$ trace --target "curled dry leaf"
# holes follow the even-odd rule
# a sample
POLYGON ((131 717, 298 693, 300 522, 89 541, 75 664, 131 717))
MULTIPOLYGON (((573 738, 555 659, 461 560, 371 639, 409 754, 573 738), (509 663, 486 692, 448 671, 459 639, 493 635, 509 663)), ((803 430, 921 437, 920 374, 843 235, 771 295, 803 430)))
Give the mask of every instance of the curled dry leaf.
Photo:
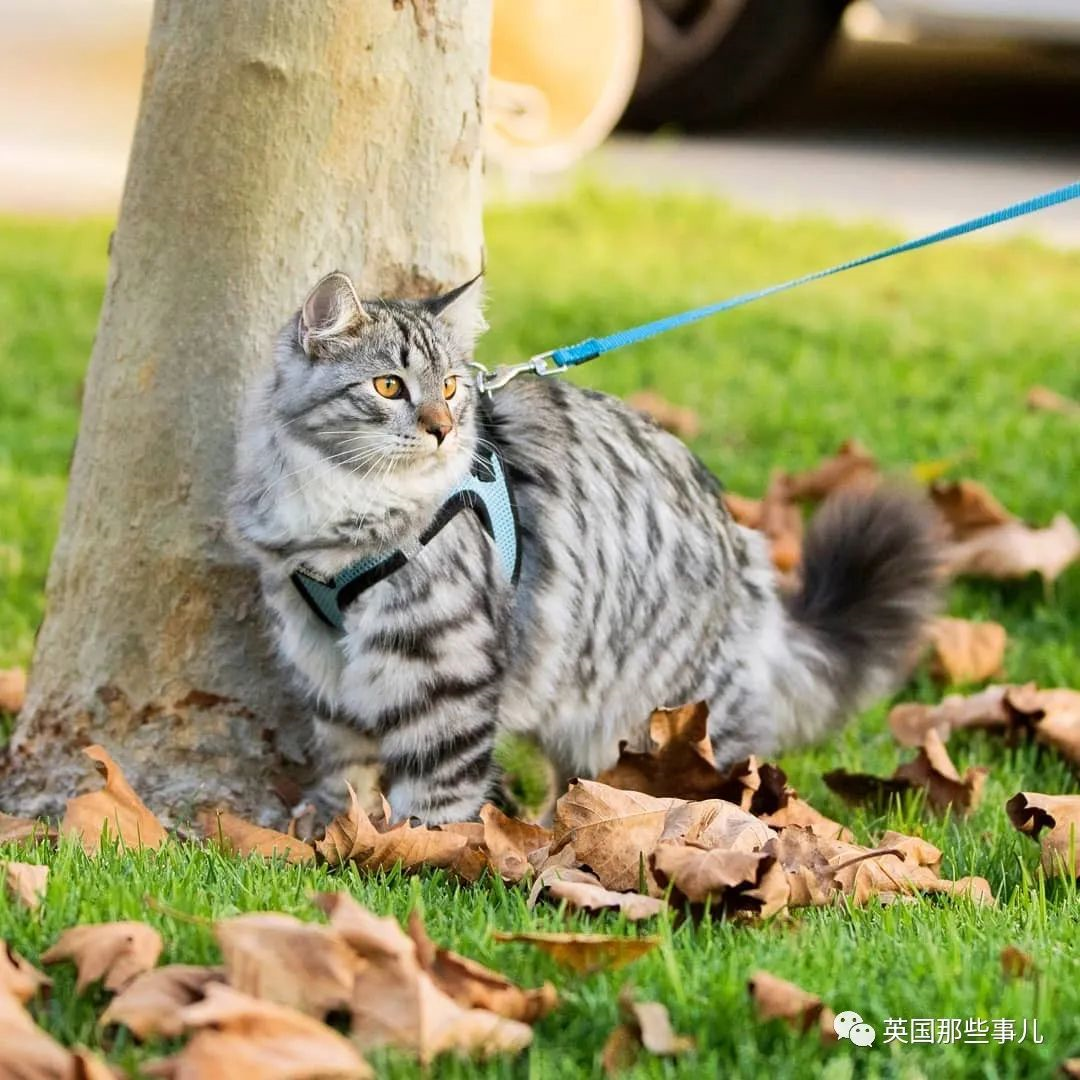
POLYGON ((875 485, 881 477, 876 460, 857 439, 847 439, 832 457, 824 459, 816 466, 803 472, 789 475, 785 478, 785 486, 788 498, 793 500, 819 501, 841 490, 864 490, 875 485))
POLYGON ((529 898, 530 909, 543 891, 553 901, 565 900, 572 909, 592 911, 607 910, 618 910, 630 921, 638 921, 655 916, 666 910, 666 904, 660 899, 635 892, 616 892, 604 888, 597 877, 590 872, 570 867, 551 866, 543 870, 538 876, 529 898))
POLYGON ((939 483, 931 486, 930 495, 945 524, 951 543, 944 553, 944 570, 954 575, 967 574, 1002 579, 1026 577, 1029 573, 1037 573, 1050 582, 1080 556, 1080 532, 1066 514, 1058 513, 1048 528, 1033 528, 1015 518, 981 484, 965 480, 949 484, 939 483))
POLYGON ((44 898, 49 874, 49 866, 16 862, 9 862, 2 865, 7 889, 18 901, 31 910, 37 909, 44 898))
POLYGON ((507 882, 518 882, 532 870, 531 856, 552 844, 552 832, 547 828, 508 817, 492 804, 486 804, 480 811, 482 826, 482 842, 492 869, 507 882))
POLYGON ((1021 792, 1011 798, 1006 805, 1008 816, 1015 828, 1040 842, 1042 866, 1047 874, 1068 877, 1080 877, 1080 795, 1067 795, 1057 796, 1031 792, 1021 792))
POLYGON ((41 962, 45 965, 69 959, 78 967, 76 989, 80 994, 93 982, 102 979, 106 989, 114 992, 125 989, 138 975, 153 968, 162 950, 162 939, 156 930, 144 923, 125 921, 102 924, 81 925, 65 930, 55 944, 42 955, 41 962))
POLYGON ((717 770, 711 743, 708 736, 708 704, 703 701, 670 709, 656 709, 649 718, 651 748, 644 752, 633 751, 623 744, 616 764, 598 775, 597 782, 621 789, 639 792, 652 796, 697 799, 720 797, 731 785, 727 776, 717 770))
POLYGON ((350 802, 349 808, 328 826, 324 839, 314 844, 319 856, 332 865, 340 865, 350 860, 363 870, 389 869, 399 864, 405 871, 425 867, 449 869, 467 880, 475 880, 487 866, 487 856, 472 842, 468 832, 435 829, 403 822, 383 830, 378 829, 361 805, 353 788, 347 784, 350 802))
POLYGON ((418 961, 440 989, 464 1008, 482 1008, 503 1017, 531 1024, 551 1012, 558 1003, 558 994, 549 982, 537 989, 527 990, 515 984, 502 975, 477 962, 434 944, 428 936, 418 912, 414 911, 410 916, 408 932, 415 946, 418 961))
POLYGON ((1021 687, 1008 688, 1003 699, 1012 726, 1032 732, 1037 741, 1054 749, 1075 766, 1080 766, 1080 691, 1062 688, 1039 690, 1032 684, 1021 687))
POLYGON ((354 952, 337 933, 323 925, 304 922, 290 915, 269 912, 244 915, 218 922, 214 927, 229 984, 241 992, 319 1017, 337 1009, 347 1008, 351 1001, 357 964, 354 952))
POLYGON ((61 835, 77 835, 88 854, 94 854, 98 851, 103 833, 116 837, 127 847, 158 848, 168 836, 158 820, 142 802, 127 782, 120 768, 103 747, 95 744, 84 749, 83 753, 93 761, 97 770, 105 779, 105 788, 69 800, 60 828, 61 835))
POLYGON ((967 728, 994 729, 1004 730, 1009 727, 1010 717, 1004 698, 1010 687, 1002 685, 989 687, 973 695, 949 695, 938 705, 904 703, 896 706, 889 712, 888 723, 893 736, 903 746, 916 747, 921 745, 930 731, 935 731, 943 740, 947 740, 953 730, 967 728))
POLYGON ((85 1049, 68 1050, 35 1025, 30 1016, 14 998, 0 995, 0 1076, 7 1080, 116 1080, 117 1075, 98 1058, 85 1049))
POLYGON ((98 1022, 101 1027, 117 1024, 127 1027, 137 1038, 144 1040, 152 1036, 170 1038, 179 1036, 184 1030, 180 1015, 181 1009, 204 999, 208 984, 225 981, 224 968, 177 964, 151 970, 138 976, 112 1000, 98 1022))
POLYGON ((200 818, 204 834, 209 839, 218 843, 226 850, 244 856, 256 854, 269 858, 280 857, 291 863, 307 863, 315 860, 315 851, 312 846, 292 836, 272 829, 259 826, 231 813, 221 810, 205 812, 200 818))
POLYGON ((1001 580, 1023 578, 1033 573, 1039 574, 1047 582, 1053 581, 1080 557, 1080 531, 1067 515, 1058 512, 1048 527, 1035 528, 1016 521, 984 530, 952 545, 945 553, 945 568, 950 574, 984 577, 1001 580))
POLYGON ((696 412, 688 407, 676 405, 668 401, 655 391, 649 390, 641 390, 627 397, 627 405, 650 417, 661 427, 682 439, 694 439, 700 432, 700 421, 696 412))
POLYGON ((21 667, 6 669, 0 669, 0 712, 17 713, 21 711, 25 701, 27 685, 26 671, 21 667))
MULTIPOLYGON (((445 1051, 456 1051, 480 1057, 521 1050, 531 1042, 532 1030, 527 1024, 497 1014, 485 1008, 464 1007, 441 988, 423 964, 416 942, 402 931, 395 919, 377 917, 343 893, 317 894, 314 902, 329 915, 331 927, 351 946, 359 961, 351 1006, 353 1040, 363 1047, 391 1045, 411 1052, 426 1064, 445 1051)), ((424 954, 462 994, 487 994, 490 999, 539 1016, 554 999, 551 987, 522 992, 525 999, 517 998, 499 975, 447 952, 440 958, 429 950, 424 954)))
POLYGON ((926 734, 915 760, 901 765, 889 779, 865 774, 852 774, 842 770, 834 770, 823 777, 827 786, 850 803, 885 804, 894 796, 918 789, 925 791, 928 804, 936 811, 942 812, 950 808, 965 814, 975 808, 980 801, 988 770, 982 767, 969 767, 961 778, 950 758, 940 735, 933 729, 926 734))
POLYGON ((772 856, 761 851, 748 852, 728 849, 707 850, 692 845, 661 843, 651 855, 651 867, 658 882, 664 887, 671 885, 678 896, 694 904, 711 902, 726 914, 744 913, 768 917, 783 909, 788 903, 790 891, 785 875, 772 856))
POLYGON ((531 945, 550 955, 555 961, 580 973, 588 974, 603 970, 617 969, 638 959, 659 945, 659 937, 622 937, 599 934, 551 933, 532 932, 511 933, 495 932, 494 940, 504 943, 522 943, 531 945))
POLYGON ((655 1056, 677 1056, 695 1049, 695 1040, 691 1037, 677 1034, 672 1026, 666 1007, 659 1002, 635 1002, 631 986, 625 986, 619 996, 620 1011, 624 1019, 613 1031, 605 1043, 601 1059, 606 1075, 614 1075, 633 1065, 642 1048, 655 1056))
POLYGON ((203 999, 180 1010, 177 1020, 182 1027, 197 1032, 176 1056, 159 1062, 147 1071, 156 1076, 189 1080, 232 1080, 241 1076, 251 1080, 345 1080, 351 1078, 366 1080, 374 1074, 347 1038, 306 1014, 276 1003, 251 997, 223 983, 210 982, 203 999))
POLYGON ((748 981, 748 989, 760 1022, 780 1020, 797 1032, 806 1033, 816 1026, 825 1040, 835 1037, 832 1011, 827 1009, 819 997, 804 990, 795 984, 764 971, 756 971, 748 981))
POLYGON ((952 684, 980 682, 1000 674, 1004 660, 1007 638, 1005 627, 995 622, 975 622, 959 618, 939 617, 932 622, 929 629, 929 637, 932 650, 931 669, 934 675, 952 684))
POLYGON ((38 970, 0 938, 0 998, 9 995, 24 1005, 39 991, 52 985, 51 980, 38 970))

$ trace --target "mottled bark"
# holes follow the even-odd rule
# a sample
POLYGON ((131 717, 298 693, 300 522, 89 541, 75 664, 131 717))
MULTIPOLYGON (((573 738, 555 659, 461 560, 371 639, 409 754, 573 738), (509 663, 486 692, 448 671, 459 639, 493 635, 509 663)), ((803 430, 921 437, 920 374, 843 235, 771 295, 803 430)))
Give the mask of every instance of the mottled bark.
POLYGON ((32 666, 30 693, 0 783, 0 807, 10 812, 54 812, 88 774, 79 747, 95 740, 107 744, 151 807, 181 817, 196 805, 223 800, 245 813, 272 813, 271 778, 281 765, 300 762, 306 707, 290 698, 261 628, 256 582, 225 537, 223 504, 231 473, 234 426, 243 385, 267 359, 272 336, 320 274, 344 268, 371 293, 418 294, 475 274, 481 254, 481 103, 489 40, 489 0, 274 0, 221 4, 190 0, 156 0, 140 112, 112 255, 106 295, 91 362, 66 511, 49 575, 47 613, 32 666))

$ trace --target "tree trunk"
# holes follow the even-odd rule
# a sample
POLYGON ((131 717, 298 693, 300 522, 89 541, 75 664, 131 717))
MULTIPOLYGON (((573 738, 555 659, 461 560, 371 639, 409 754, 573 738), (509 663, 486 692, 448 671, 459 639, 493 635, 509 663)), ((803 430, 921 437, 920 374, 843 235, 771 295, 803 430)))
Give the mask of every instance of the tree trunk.
POLYGON ((174 818, 218 800, 265 820, 276 809, 270 786, 282 763, 300 765, 308 707, 290 698, 262 628, 257 583, 224 534, 224 503, 232 471, 234 428, 243 387, 268 358, 271 339, 317 278, 336 267, 348 271, 368 294, 417 295, 463 280, 477 271, 481 257, 481 105, 489 42, 489 0, 263 0, 221 4, 192 0, 156 0, 142 98, 98 334, 92 354, 65 515, 48 579, 46 616, 38 641, 28 697, 0 783, 0 804, 7 812, 54 813, 89 772, 78 747, 105 743, 149 806, 174 818))

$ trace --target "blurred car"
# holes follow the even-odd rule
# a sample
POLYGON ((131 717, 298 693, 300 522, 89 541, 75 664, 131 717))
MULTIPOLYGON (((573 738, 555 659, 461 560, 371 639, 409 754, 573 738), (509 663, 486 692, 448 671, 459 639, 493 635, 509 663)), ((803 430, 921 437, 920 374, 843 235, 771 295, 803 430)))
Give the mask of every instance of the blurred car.
MULTIPOLYGON (((624 122, 631 126, 652 128, 672 121, 690 127, 717 126, 737 120, 788 90, 825 55, 850 0, 642 0, 643 49, 640 73, 624 122)), ((1057 45, 1080 45, 1080 2, 1076 0, 874 0, 872 11, 894 30, 915 38, 960 37, 1057 45)))

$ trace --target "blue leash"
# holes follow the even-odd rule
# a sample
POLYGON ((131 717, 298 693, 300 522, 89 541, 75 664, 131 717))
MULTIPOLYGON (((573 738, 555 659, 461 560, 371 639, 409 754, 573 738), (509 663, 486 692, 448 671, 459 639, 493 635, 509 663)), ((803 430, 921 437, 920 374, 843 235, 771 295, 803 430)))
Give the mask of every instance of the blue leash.
POLYGON ((623 347, 647 340, 661 334, 767 297, 855 268, 932 245, 1080 198, 1080 181, 915 239, 783 282, 597 338, 588 338, 576 344, 555 349, 532 358, 524 364, 501 367, 490 373, 481 371, 479 379, 481 390, 496 390, 518 374, 529 371, 539 374, 554 374, 623 347), (555 366, 550 368, 546 363, 549 358, 555 366))

